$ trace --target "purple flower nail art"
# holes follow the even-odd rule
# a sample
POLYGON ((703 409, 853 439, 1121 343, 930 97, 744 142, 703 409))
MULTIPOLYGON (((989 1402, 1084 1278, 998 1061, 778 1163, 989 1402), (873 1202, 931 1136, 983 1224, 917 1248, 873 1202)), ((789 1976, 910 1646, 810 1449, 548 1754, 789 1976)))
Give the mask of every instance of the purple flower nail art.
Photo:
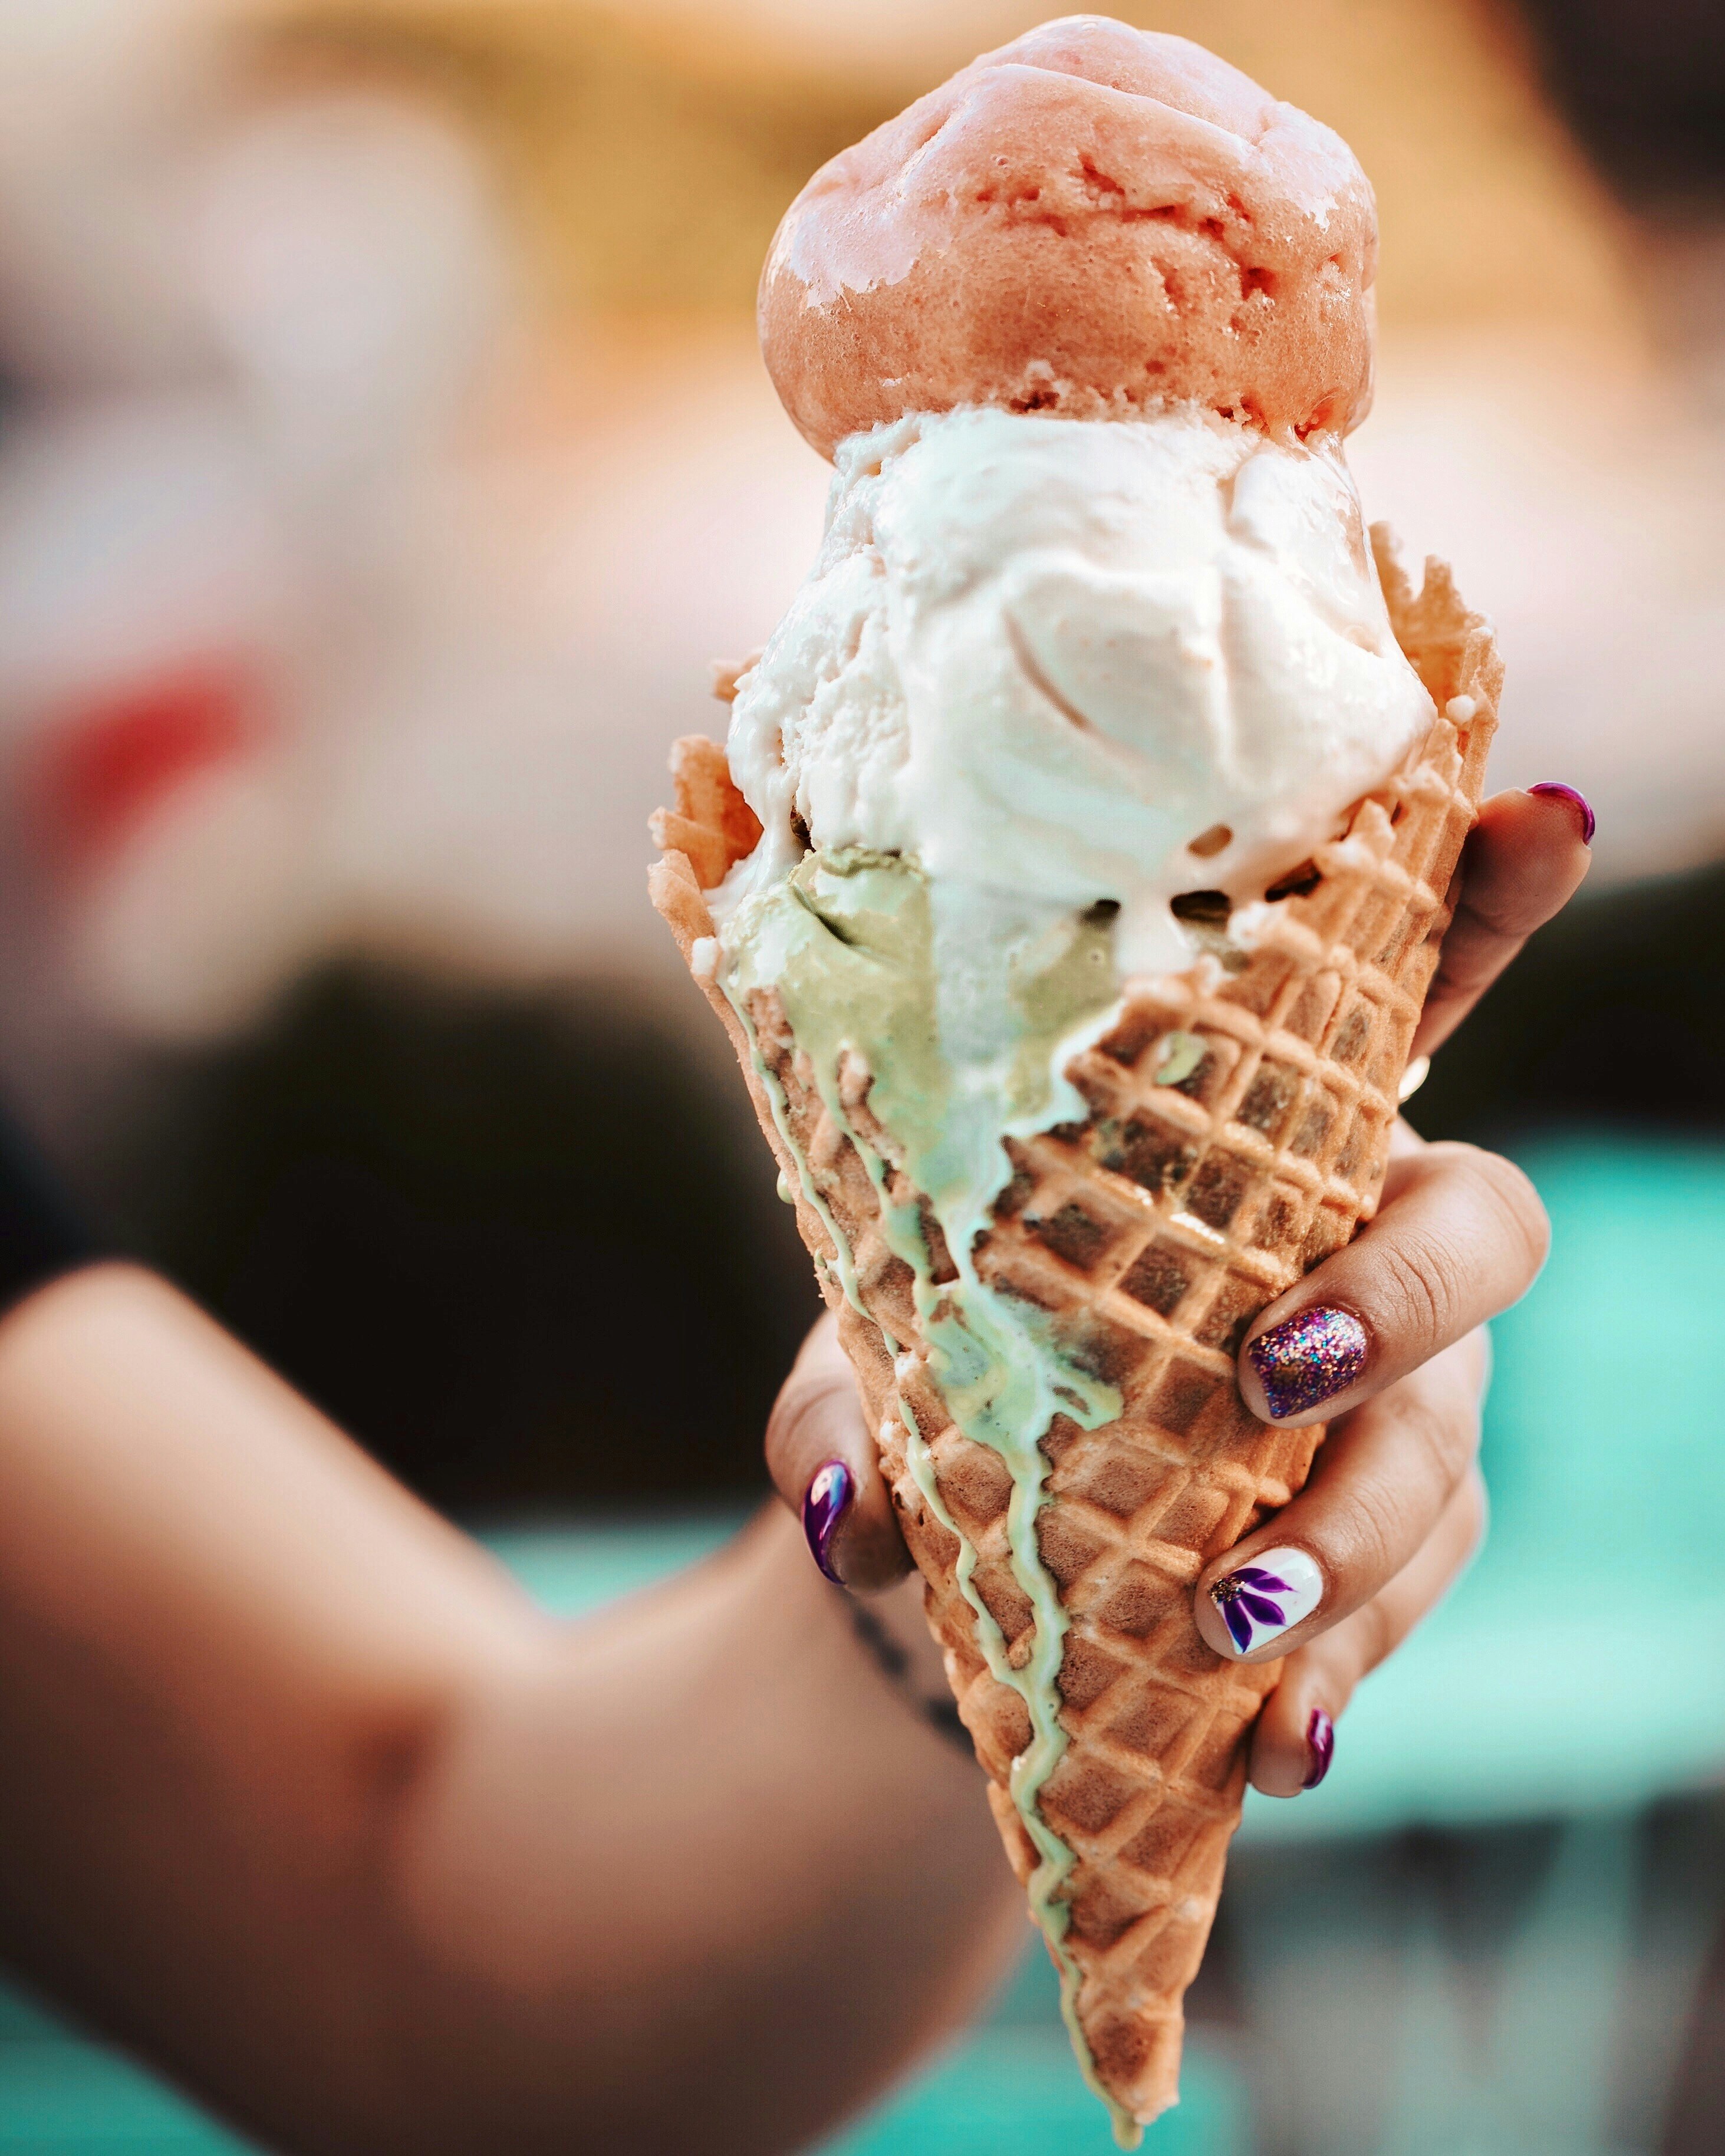
POLYGON ((803 1499, 801 1513, 803 1528, 812 1555, 823 1574, 835 1585, 845 1584, 831 1562, 831 1548, 839 1525, 849 1507, 854 1491, 853 1480, 846 1464, 835 1459, 824 1463, 811 1480, 803 1499))
POLYGON ((1213 1584, 1207 1592, 1226 1630, 1229 1645, 1224 1650, 1242 1657, 1304 1621, 1319 1604, 1324 1592, 1324 1577, 1313 1557, 1296 1546, 1286 1546, 1260 1551, 1254 1562, 1240 1565, 1213 1584))
POLYGON ((1248 1652, 1253 1642, 1255 1625, 1285 1629, 1287 1622, 1283 1605, 1269 1599, 1273 1594, 1287 1595, 1292 1591, 1289 1582, 1257 1566, 1248 1566, 1214 1584, 1209 1593, 1240 1653, 1248 1652))

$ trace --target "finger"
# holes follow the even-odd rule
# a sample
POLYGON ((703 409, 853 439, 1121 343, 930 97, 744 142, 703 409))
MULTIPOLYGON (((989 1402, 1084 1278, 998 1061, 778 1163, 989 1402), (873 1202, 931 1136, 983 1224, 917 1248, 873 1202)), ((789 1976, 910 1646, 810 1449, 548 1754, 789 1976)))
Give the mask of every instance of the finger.
POLYGON ((1385 1184, 1387 1200, 1366 1230, 1266 1309, 1253 1327, 1239 1357, 1240 1390, 1260 1418, 1294 1427, 1330 1418, 1372 1396, 1520 1298, 1536 1278, 1548 1250, 1549 1229, 1543 1208, 1528 1178, 1509 1161, 1471 1146, 1445 1142, 1393 1159, 1385 1184))
POLYGON ((1253 1734, 1249 1770, 1252 1784, 1267 1796, 1291 1797, 1317 1785, 1327 1772, 1334 1748, 1336 1727, 1359 1681, 1392 1653, 1442 1599, 1467 1566, 1481 1538, 1486 1509, 1483 1483, 1475 1469, 1457 1486, 1433 1533, 1412 1560, 1372 1602, 1320 1638, 1289 1656, 1276 1689, 1267 1698, 1253 1734))
POLYGON ((1417 1556, 1472 1466, 1479 1438, 1479 1407, 1485 1368, 1484 1336, 1476 1333, 1353 1413, 1330 1435, 1307 1487, 1268 1522, 1205 1568, 1198 1583, 1194 1614, 1206 1643, 1229 1659, 1262 1661, 1286 1651, 1290 1640, 1303 1645, 1373 1601, 1417 1556))
POLYGON ((834 1583, 869 1593, 890 1585, 909 1572, 911 1563, 879 1466, 875 1445, 864 1418, 851 1367, 840 1345, 833 1318, 828 1314, 811 1329, 771 1413, 766 1440, 767 1465, 778 1493, 802 1519, 814 1559, 834 1583))
POLYGON ((1516 956, 1528 937, 1560 911, 1586 875, 1594 819, 1584 798, 1572 788, 1549 783, 1532 790, 1505 792, 1486 802, 1463 851, 1455 908, 1410 1051, 1414 1057, 1428 1055, 1454 1031, 1474 1004, 1516 956))

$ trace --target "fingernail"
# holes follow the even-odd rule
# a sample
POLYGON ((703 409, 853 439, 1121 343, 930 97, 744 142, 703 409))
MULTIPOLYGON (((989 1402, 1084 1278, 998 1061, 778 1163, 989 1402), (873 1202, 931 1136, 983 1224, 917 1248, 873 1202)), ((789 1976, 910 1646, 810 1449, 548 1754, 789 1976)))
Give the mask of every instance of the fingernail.
POLYGON ((1596 821, 1594 813, 1586 798, 1577 788, 1561 782, 1539 782, 1526 788, 1531 795, 1560 798, 1578 811, 1583 842, 1590 846, 1595 834, 1596 821))
POLYGON ((1318 1787, 1327 1776, 1333 1760, 1335 1738, 1332 1719, 1322 1707, 1314 1707, 1309 1718, 1307 1732, 1308 1768, 1301 1784, 1302 1790, 1310 1791, 1318 1787))
POLYGON ((1316 1407, 1354 1383, 1365 1365, 1368 1342, 1365 1330, 1358 1319, 1345 1310, 1320 1306, 1299 1313, 1250 1342, 1246 1352, 1263 1386, 1271 1417, 1281 1420, 1316 1407))
POLYGON ((824 1464, 811 1480, 803 1502, 801 1515, 803 1527, 812 1555, 823 1574, 835 1585, 845 1584, 830 1561, 830 1551, 839 1525, 849 1507, 853 1494, 853 1481, 848 1467, 836 1458, 824 1464))
POLYGON ((1243 1656, 1298 1625, 1316 1609, 1322 1597, 1323 1578, 1317 1563, 1303 1551, 1294 1548, 1279 1548, 1260 1553, 1250 1562, 1213 1584, 1208 1592, 1225 1626, 1236 1656, 1243 1656))

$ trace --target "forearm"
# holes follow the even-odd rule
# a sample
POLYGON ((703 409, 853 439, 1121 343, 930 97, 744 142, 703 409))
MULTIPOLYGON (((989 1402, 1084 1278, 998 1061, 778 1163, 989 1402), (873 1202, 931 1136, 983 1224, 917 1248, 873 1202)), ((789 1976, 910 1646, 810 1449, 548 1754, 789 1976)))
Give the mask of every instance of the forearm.
POLYGON ((923 2036, 966 2012, 1019 1935, 1014 1899, 973 1767, 927 1730, 869 1663, 787 1519, 764 1522, 725 1558, 580 1629, 551 1626, 490 1565, 161 1283, 118 1267, 58 1284, 0 1326, 0 1944, 17 1965, 280 2147, 323 2151, 791 2147, 880 2083, 923 2036))
POLYGON ((720 1563, 568 1645, 558 1664, 480 1704, 429 1779, 402 1846, 403 1894, 426 1954, 465 1989, 461 2053, 438 2067, 451 2085, 436 2111, 449 2148, 566 2147, 572 2114, 584 2121, 583 2144, 623 2151, 791 2149, 876 2092, 916 2051, 973 2012, 1022 1938, 1022 1912, 973 1763, 922 1722, 860 1650, 842 1600, 814 1573, 793 1522, 775 1508, 720 1563))
POLYGON ((355 2056, 398 1953, 398 1934, 372 1883, 383 1873, 393 1812, 459 1702, 539 1653, 550 1631, 493 1562, 411 1499, 311 1409, 162 1281, 116 1265, 75 1274, 49 1286, 0 1321, 0 1949, 11 1964, 254 2126, 308 2147, 354 2102, 367 2061, 355 2056))

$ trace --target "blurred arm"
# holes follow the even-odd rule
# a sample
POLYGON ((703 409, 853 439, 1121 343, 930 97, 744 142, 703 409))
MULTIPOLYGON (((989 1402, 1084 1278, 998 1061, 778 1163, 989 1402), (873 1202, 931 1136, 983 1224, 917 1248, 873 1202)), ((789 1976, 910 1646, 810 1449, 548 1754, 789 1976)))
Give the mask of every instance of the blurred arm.
POLYGON ((578 1628, 543 1620, 484 1553, 434 1517, 175 1291, 137 1269, 104 1265, 54 1282, 0 1322, 0 1953, 274 2146, 315 2151, 766 2150, 794 2148, 875 2091, 911 2054, 973 2010, 1022 1933, 1020 1907, 973 1768, 917 1721, 867 1663, 791 1521, 774 1508, 716 1561, 578 1628))

